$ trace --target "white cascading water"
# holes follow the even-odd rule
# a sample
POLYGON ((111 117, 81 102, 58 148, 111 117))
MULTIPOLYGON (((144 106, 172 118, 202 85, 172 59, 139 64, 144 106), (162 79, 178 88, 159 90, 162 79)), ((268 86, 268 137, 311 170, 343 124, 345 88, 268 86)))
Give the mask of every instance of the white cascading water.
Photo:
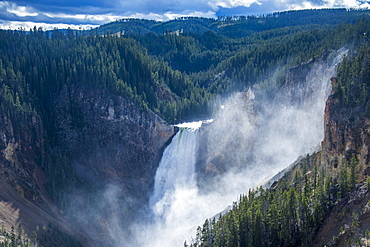
MULTIPOLYGON (((321 142, 323 137, 323 114, 326 100, 330 91, 330 78, 335 75, 336 68, 338 63, 346 52, 342 50, 337 53, 335 58, 329 60, 329 62, 314 65, 306 80, 310 82, 305 84, 309 88, 302 88, 303 92, 295 92, 302 95, 308 92, 313 92, 309 98, 304 100, 303 104, 297 109, 283 99, 268 106, 263 106, 263 112, 252 115, 246 114, 245 107, 239 100, 245 100, 245 96, 240 97, 236 96, 225 103, 219 113, 215 116, 215 120, 210 126, 209 132, 208 151, 215 156, 226 157, 225 151, 227 147, 221 146, 233 138, 244 139, 237 145, 247 144, 248 150, 242 151, 240 155, 251 152, 253 160, 237 173, 230 172, 220 177, 217 183, 217 188, 213 188, 209 193, 198 193, 195 175, 196 154, 198 149, 199 129, 203 122, 196 122, 196 127, 179 126, 180 130, 174 137, 171 143, 165 150, 156 174, 154 190, 150 203, 153 221, 149 224, 137 226, 137 234, 134 246, 147 247, 166 247, 183 246, 184 241, 191 242, 191 237, 195 235, 197 226, 201 226, 206 218, 210 218, 226 208, 242 194, 247 193, 248 189, 256 187, 268 178, 287 167, 300 155, 305 155, 321 142)), ((248 92, 249 100, 254 100, 254 92, 248 92)), ((243 161, 247 159, 235 157, 230 157, 243 161)))
POLYGON ((202 121, 197 122, 187 123, 176 126, 180 128, 178 133, 174 136, 170 145, 165 149, 159 166, 156 173, 155 179, 154 192, 150 199, 150 206, 152 209, 155 217, 163 217, 173 202, 173 194, 178 188, 190 190, 196 189, 195 182, 195 170, 196 154, 198 147, 199 128, 201 127, 202 121))
POLYGON ((180 128, 178 133, 173 138, 170 144, 166 147, 156 173, 155 180, 154 190, 149 202, 152 213, 152 222, 144 226, 142 225, 135 226, 135 232, 138 232, 133 246, 143 246, 141 247, 152 246, 157 247, 161 246, 166 247, 182 245, 183 241, 188 238, 192 232, 194 224, 189 227, 189 221, 199 222, 199 217, 194 212, 195 200, 197 200, 197 190, 195 174, 195 168, 196 156, 198 148, 199 129, 204 121, 199 121, 176 125, 180 128))

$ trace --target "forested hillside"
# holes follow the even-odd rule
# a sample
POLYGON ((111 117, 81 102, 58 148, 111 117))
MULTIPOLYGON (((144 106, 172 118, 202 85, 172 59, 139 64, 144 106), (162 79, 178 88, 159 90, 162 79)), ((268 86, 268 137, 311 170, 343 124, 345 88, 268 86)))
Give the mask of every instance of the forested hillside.
MULTIPOLYGON (((106 120, 112 121, 130 120, 127 129, 121 130, 115 125, 113 131, 100 130, 101 139, 95 140, 100 146, 110 148, 107 135, 133 138, 147 125, 160 136, 157 123, 166 124, 152 116, 154 112, 169 123, 210 117, 221 98, 237 91, 241 91, 258 84, 259 89, 272 94, 281 87, 287 70, 306 61, 318 59, 325 53, 345 47, 350 50, 348 58, 344 60, 339 70, 332 97, 339 102, 337 106, 351 112, 351 123, 360 118, 367 118, 370 111, 368 104, 370 67, 368 38, 370 33, 369 11, 336 9, 282 12, 260 17, 222 17, 218 19, 194 18, 182 18, 166 22, 159 22, 144 20, 120 20, 90 31, 64 30, 45 31, 37 27, 31 30, 0 30, 0 126, 2 155, 0 159, 3 177, 22 197, 43 207, 64 210, 71 203, 69 195, 76 190, 86 192, 91 203, 98 201, 90 196, 99 189, 100 184, 93 184, 98 168, 103 167, 107 153, 97 154, 99 160, 95 163, 85 157, 75 159, 92 141, 83 135, 94 133, 96 126, 103 117, 94 113, 100 110, 107 112, 106 120), (83 145, 77 141, 82 139, 86 141, 83 145), (151 120, 150 124, 144 123, 147 118, 151 120), (125 107, 132 112, 124 112, 125 107), (277 78, 271 83, 271 77, 277 78)), ((327 173, 322 173, 323 164, 315 154, 300 162, 301 170, 295 174, 294 182, 282 180, 270 190, 260 189, 240 198, 231 211, 218 219, 207 221, 198 232, 193 246, 285 246, 310 245, 317 230, 336 203, 347 196, 361 178, 363 170, 355 168, 358 157, 342 166, 337 181, 327 173)), ((125 144, 135 146, 136 161, 130 164, 137 175, 140 164, 158 159, 153 147, 139 146, 157 139, 146 136, 137 138, 139 143, 124 138, 125 144), (151 152, 152 156, 148 159, 146 151, 151 152)), ((146 183, 140 192, 145 198, 152 185, 151 178, 155 165, 151 163, 145 172, 145 178, 136 178, 146 183)), ((124 171, 115 173, 107 168, 109 177, 137 177, 124 171)), ((131 151, 120 151, 121 146, 112 149, 120 159, 131 151)), ((132 206, 122 206, 122 211, 130 211, 132 206)), ((132 188, 134 183, 127 182, 127 187, 132 188)), ((67 238, 66 242, 78 245, 67 238)))
POLYGON ((107 34, 142 35, 152 32, 158 34, 183 33, 203 33, 208 31, 212 31, 230 38, 240 38, 249 36, 254 33, 286 27, 294 27, 307 30, 316 28, 318 25, 328 27, 337 25, 343 23, 348 23, 353 24, 356 20, 364 15, 370 14, 368 10, 360 10, 352 9, 350 10, 342 8, 343 9, 331 9, 303 10, 279 12, 257 16, 256 15, 246 16, 220 16, 216 19, 208 18, 186 17, 181 17, 169 21, 163 22, 141 19, 121 19, 114 22, 105 24, 94 30, 95 33, 101 35, 107 34))
MULTIPOLYGON (((1 77, 5 79, 19 81, 18 86, 30 91, 19 92, 21 99, 25 93, 28 98, 38 98, 45 107, 49 107, 54 93, 58 92, 63 85, 76 83, 89 87, 105 89, 133 100, 145 108, 149 108, 171 122, 204 116, 209 112, 210 102, 215 95, 244 89, 275 74, 276 66, 289 67, 319 56, 325 50, 335 49, 359 41, 353 39, 357 26, 341 23, 339 27, 322 25, 312 26, 304 14, 301 25, 270 27, 270 31, 256 32, 246 37, 234 39, 210 30, 203 32, 188 32, 180 34, 157 34, 150 32, 144 35, 133 34, 120 37, 113 35, 95 36, 93 29, 86 37, 82 31, 67 30, 65 33, 60 31, 45 32, 40 28, 35 28, 29 32, 9 31, 1 31, 1 77)), ((280 23, 281 18, 295 19, 295 12, 278 14, 265 19, 274 18, 273 23, 280 23)), ((350 16, 352 21, 360 13, 364 14, 368 12, 337 10, 340 17, 350 16)), ((322 13, 313 11, 314 16, 321 13, 322 18, 332 11, 322 13)), ((188 23, 199 19, 189 18, 181 21, 188 23)), ((221 19, 216 23, 222 23, 221 19)))

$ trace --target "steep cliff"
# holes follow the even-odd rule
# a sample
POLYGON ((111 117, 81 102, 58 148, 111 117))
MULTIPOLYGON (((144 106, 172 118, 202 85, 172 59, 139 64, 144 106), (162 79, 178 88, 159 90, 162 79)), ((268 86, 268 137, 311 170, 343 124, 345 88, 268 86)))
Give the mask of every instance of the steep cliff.
POLYGON ((370 193, 368 179, 370 167, 369 164, 370 139, 370 121, 369 116, 366 112, 367 104, 352 106, 345 106, 342 100, 335 95, 338 85, 338 78, 332 78, 333 90, 326 104, 325 113, 325 135, 322 144, 322 151, 319 153, 320 157, 319 166, 323 167, 326 173, 333 177, 335 181, 340 182, 343 176, 343 171, 346 167, 354 165, 353 169, 356 184, 349 194, 347 195, 335 205, 319 230, 315 240, 318 246, 324 245, 333 246, 366 245, 369 243, 370 235, 368 230, 370 226, 370 212, 369 207, 370 193))
POLYGON ((12 187, 16 189, 19 194, 28 200, 34 201, 39 199, 39 188, 36 176, 37 170, 37 165, 41 165, 44 154, 45 136, 42 120, 36 112, 25 113, 26 123, 20 122, 13 118, 9 118, 6 114, 2 113, 0 117, 0 132, 1 138, 0 147, 2 155, 0 156, 1 174, 1 178, 5 179, 12 187), (28 120, 31 124, 27 124, 28 120))
POLYGON ((44 197, 43 188, 43 182, 39 179, 43 173, 41 168, 44 164, 46 155, 45 148, 47 141, 43 120, 39 113, 35 108, 35 103, 26 96, 26 92, 21 93, 17 92, 20 83, 14 80, 5 80, 1 79, 3 85, 0 98, 3 109, 0 113, 0 147, 1 153, 0 157, 1 179, 4 186, 3 192, 8 191, 9 187, 13 189, 10 194, 14 192, 25 199, 41 206, 48 202, 44 197), (12 100, 12 95, 17 95, 17 100, 12 100))
MULTIPOLYGON (((369 80, 366 79, 369 74, 366 55, 370 52, 367 50, 359 52, 357 56, 348 58, 339 70, 339 77, 334 77, 330 79, 332 87, 331 93, 326 103, 324 117, 324 136, 321 146, 321 150, 292 166, 284 177, 294 184, 294 178, 298 172, 306 171, 305 176, 311 180, 318 175, 333 184, 332 188, 326 191, 326 197, 333 201, 332 205, 327 208, 321 224, 316 225, 312 244, 316 246, 357 246, 368 245, 370 237, 370 212, 369 208, 370 192, 369 176, 370 172, 369 160, 370 142, 369 96, 368 91, 369 80)), ((282 186, 284 182, 276 182, 274 186, 282 186)))
POLYGON ((161 151, 170 138, 174 135, 175 129, 149 110, 140 109, 133 103, 122 97, 111 95, 103 91, 91 90, 75 87, 70 88, 64 87, 57 98, 54 114, 56 119, 57 137, 60 148, 68 152, 79 175, 97 186, 103 186, 108 181, 113 182, 124 183, 126 192, 133 194, 146 194, 153 181, 154 174, 161 155, 161 151), (128 186, 132 186, 143 191, 131 191, 128 186))
POLYGON ((8 110, 0 113, 0 166, 1 170, 0 187, 0 223, 5 231, 11 232, 13 228, 21 226, 23 232, 29 236, 32 242, 40 241, 37 234, 41 237, 43 233, 37 230, 37 226, 50 230, 53 229, 45 226, 58 227, 60 231, 66 233, 83 242, 91 242, 78 232, 62 217, 58 208, 50 198, 45 188, 45 176, 43 169, 47 155, 45 148, 48 142, 43 120, 38 112, 33 108, 31 102, 27 102, 27 104, 22 104, 18 101, 16 105, 5 101, 8 99, 1 98, 2 103, 8 103, 8 110))
MULTIPOLYGON (((334 176, 338 176, 338 172, 344 163, 349 163, 353 156, 358 162, 358 171, 365 171, 368 165, 369 160, 370 134, 369 136, 370 126, 370 120, 363 107, 346 107, 341 104, 340 100, 332 95, 328 100, 326 104, 325 117, 325 133, 324 140, 322 144, 323 160, 325 166, 334 176)), ((337 78, 332 78, 333 85, 335 85, 337 78)), ((365 173, 362 175, 370 175, 365 173)))

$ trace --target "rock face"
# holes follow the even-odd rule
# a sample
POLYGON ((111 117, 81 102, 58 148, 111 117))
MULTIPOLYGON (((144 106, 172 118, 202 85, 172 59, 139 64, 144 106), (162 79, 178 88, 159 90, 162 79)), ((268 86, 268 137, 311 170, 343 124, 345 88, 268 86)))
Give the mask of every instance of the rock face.
POLYGON ((12 118, 7 117, 5 113, 0 113, 0 178, 0 198, 1 204, 7 206, 1 207, 0 214, 0 224, 4 226, 8 231, 12 226, 16 226, 21 222, 27 234, 30 234, 36 225, 46 225, 52 221, 53 217, 44 211, 40 210, 37 206, 48 207, 47 203, 42 192, 42 185, 38 179, 38 175, 42 174, 40 166, 41 166, 44 158, 44 136, 43 124, 40 117, 37 113, 34 112, 23 115, 25 119, 21 120, 13 117, 17 114, 11 114, 12 118))
MULTIPOLYGON (((368 243, 369 239, 368 230, 370 226, 370 221, 369 198, 370 200, 369 185, 364 179, 370 175, 369 159, 370 137, 369 133, 370 129, 370 120, 362 107, 344 107, 338 99, 331 95, 326 103, 325 114, 325 131, 324 139, 322 143, 322 151, 319 153, 320 157, 318 164, 325 169, 326 173, 331 175, 334 179, 338 178, 340 171, 346 163, 350 164, 353 158, 357 161, 356 172, 361 175, 357 179, 359 182, 349 195, 345 197, 334 206, 324 223, 318 230, 314 241, 316 246, 347 246, 355 243, 362 244, 368 243)), ((332 83, 336 85, 336 78, 332 78, 332 83)))
POLYGON ((68 151, 79 174, 92 183, 101 186, 109 182, 123 183, 126 190, 133 195, 142 194, 146 195, 148 188, 152 185, 155 172, 164 146, 175 133, 174 127, 168 124, 151 111, 139 109, 135 104, 121 97, 110 95, 102 91, 90 91, 80 88, 70 88, 64 87, 56 101, 55 111, 58 140, 62 149, 68 151), (132 184, 139 185, 142 191, 133 191, 128 187, 132 184))
POLYGON ((10 119, 4 114, 0 114, 0 144, 1 156, 0 154, 1 177, 5 179, 12 187, 16 189, 19 194, 28 200, 35 201, 39 200, 39 188, 36 177, 37 166, 41 165, 44 154, 44 139, 43 124, 39 116, 35 113, 31 113, 24 117, 32 123, 26 125, 26 123, 20 123, 19 120, 10 119))
MULTIPOLYGON (((363 107, 346 107, 332 94, 326 102, 325 115, 325 126, 324 139, 322 143, 322 151, 319 153, 320 157, 319 165, 324 168, 326 173, 331 175, 334 179, 338 178, 340 171, 345 164, 350 164, 352 159, 357 160, 356 173, 361 175, 357 179, 359 182, 350 194, 337 203, 333 208, 322 226, 318 229, 316 237, 314 241, 317 246, 347 246, 351 243, 366 244, 369 240, 368 230, 370 225, 370 218, 369 201, 370 197, 369 188, 369 183, 364 179, 370 175, 369 157, 370 145, 370 120, 363 107)), ((337 79, 332 77, 333 91, 334 91, 337 83, 337 79)))
POLYGON ((335 175, 337 175, 341 166, 344 162, 350 162, 351 158, 355 157, 358 162, 358 169, 365 171, 369 161, 370 135, 369 133, 370 129, 370 119, 366 117, 363 110, 359 109, 350 109, 340 106, 340 102, 332 97, 330 97, 326 104, 325 117, 325 136, 322 144, 323 156, 323 161, 326 165, 326 168, 335 175))

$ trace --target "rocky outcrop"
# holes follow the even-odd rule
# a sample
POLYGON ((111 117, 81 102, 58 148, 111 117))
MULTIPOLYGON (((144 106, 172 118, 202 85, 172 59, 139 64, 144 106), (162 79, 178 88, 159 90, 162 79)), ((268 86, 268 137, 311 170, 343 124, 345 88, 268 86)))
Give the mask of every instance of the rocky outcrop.
POLYGON ((24 116, 28 121, 23 121, 19 119, 10 119, 4 114, 0 114, 0 144, 1 156, 0 154, 1 177, 6 179, 6 180, 13 188, 17 190, 19 194, 28 200, 33 201, 38 201, 39 197, 39 188, 36 177, 36 171, 38 170, 38 166, 41 166, 44 155, 44 135, 43 124, 38 114, 33 112, 24 116))
MULTIPOLYGON (((326 104, 324 120, 325 118, 325 130, 324 139, 322 143, 322 161, 326 170, 335 176, 337 176, 341 167, 345 162, 349 163, 353 156, 358 161, 357 168, 359 172, 365 175, 365 169, 367 168, 370 157, 369 151, 370 145, 370 119, 366 116, 364 111, 361 107, 353 108, 343 106, 339 100, 331 95, 326 104)), ((334 77, 331 81, 335 83, 334 77)))
MULTIPOLYGON (((68 151, 78 172, 85 178, 94 184, 101 186, 108 182, 122 182, 126 179, 136 182, 147 189, 153 183, 154 175, 164 146, 175 133, 175 128, 167 123, 149 110, 140 109, 132 102, 122 97, 111 95, 103 91, 89 90, 74 87, 70 88, 64 87, 56 101, 55 112, 58 140, 62 149, 68 151)), ((127 187, 127 192, 131 193, 127 187)))
POLYGON ((318 246, 348 246, 354 244, 368 244, 369 238, 370 215, 369 204, 370 195, 369 192, 369 182, 364 179, 370 175, 369 171, 370 125, 370 120, 365 111, 364 107, 359 106, 355 107, 345 106, 335 94, 337 83, 337 78, 331 78, 333 88, 332 93, 326 103, 325 114, 325 122, 324 139, 322 143, 322 151, 318 154, 320 158, 317 164, 322 167, 327 175, 337 180, 340 175, 341 170, 346 169, 344 166, 351 163, 353 159, 356 161, 355 171, 358 175, 356 178, 357 184, 350 194, 338 202, 331 210, 323 224, 318 228, 314 243, 318 246))
POLYGON ((43 182, 38 178, 43 177, 42 167, 45 159, 45 129, 40 115, 35 111, 22 111, 18 105, 9 109, 8 114, 1 112, 0 117, 0 200, 0 225, 4 225, 5 229, 10 230, 12 226, 16 226, 21 223, 25 232, 28 234, 35 230, 36 225, 44 226, 51 222, 57 222, 58 215, 52 213, 53 209, 53 204, 48 199, 43 186, 43 182))

